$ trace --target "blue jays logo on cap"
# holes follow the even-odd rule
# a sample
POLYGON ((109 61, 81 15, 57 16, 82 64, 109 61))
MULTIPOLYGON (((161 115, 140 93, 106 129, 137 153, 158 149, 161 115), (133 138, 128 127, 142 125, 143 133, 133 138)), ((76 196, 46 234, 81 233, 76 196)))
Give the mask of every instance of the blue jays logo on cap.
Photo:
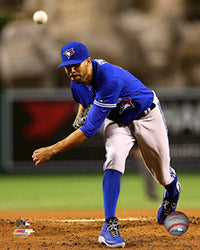
POLYGON ((73 48, 71 48, 67 50, 62 54, 65 55, 68 57, 69 60, 70 58, 75 52, 73 48))
POLYGON ((79 42, 72 42, 64 46, 61 50, 62 63, 57 67, 69 66, 67 65, 69 65, 81 63, 87 58, 90 57, 87 47, 83 44, 79 42))

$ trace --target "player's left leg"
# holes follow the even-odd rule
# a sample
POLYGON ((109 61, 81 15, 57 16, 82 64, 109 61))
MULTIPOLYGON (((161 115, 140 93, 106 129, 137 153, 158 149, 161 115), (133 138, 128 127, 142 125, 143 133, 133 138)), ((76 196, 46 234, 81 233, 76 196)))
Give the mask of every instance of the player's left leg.
POLYGON ((105 175, 104 173, 103 184, 104 207, 105 215, 105 222, 103 226, 98 240, 101 243, 103 243, 110 247, 125 247, 125 242, 120 235, 118 225, 118 220, 115 216, 116 208, 120 191, 121 176, 125 169, 125 162, 129 152, 133 145, 135 140, 132 135, 128 127, 121 127, 112 121, 106 120, 105 123, 105 139, 106 157, 106 161, 104 165, 105 175))
POLYGON ((106 170, 104 175, 103 182, 104 207, 105 215, 106 220, 103 226, 98 240, 100 244, 105 244, 110 247, 123 247, 125 246, 125 242, 123 238, 121 237, 118 226, 118 220, 115 216, 116 208, 120 190, 121 173, 115 170, 108 169, 110 170, 106 170))
POLYGON ((104 174, 102 186, 103 189, 104 205, 105 219, 107 219, 111 217, 115 217, 117 203, 120 191, 121 177, 121 172, 114 170, 108 169, 110 170, 106 170, 104 174))
POLYGON ((179 197, 180 191, 180 185, 177 181, 177 176, 174 169, 170 165, 170 154, 168 137, 167 130, 163 114, 159 103, 157 103, 156 107, 146 116, 138 121, 134 121, 134 127, 135 129, 134 134, 137 140, 138 144, 143 156, 145 163, 155 180, 159 183, 164 186, 165 190, 163 200, 160 208, 157 215, 157 220, 159 224, 163 224, 166 217, 171 212, 175 211, 179 197))

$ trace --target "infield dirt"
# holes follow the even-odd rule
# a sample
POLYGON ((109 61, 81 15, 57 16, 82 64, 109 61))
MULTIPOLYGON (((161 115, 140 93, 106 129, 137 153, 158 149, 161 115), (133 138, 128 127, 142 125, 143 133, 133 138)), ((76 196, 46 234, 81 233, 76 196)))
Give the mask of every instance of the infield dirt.
MULTIPOLYGON (((27 250, 32 249, 36 250, 45 249, 66 250, 71 249, 75 250, 79 249, 83 250, 94 249, 109 249, 109 248, 98 243, 98 236, 101 230, 104 216, 102 211, 26 211, 12 212, 0 211, 0 250, 27 250), (35 232, 26 237, 21 237, 13 236, 13 232, 16 228, 15 223, 17 219, 26 220, 30 220, 31 224, 26 228, 34 229, 35 232)), ((200 210, 180 210, 185 213, 186 213, 190 221, 190 225, 188 230, 184 235, 177 237, 170 235, 163 226, 158 225, 156 221, 156 211, 143 210, 131 211, 118 211, 117 215, 119 219, 119 225, 121 236, 125 239, 126 243, 125 249, 137 249, 154 250, 160 249, 177 250, 200 249, 200 210)))

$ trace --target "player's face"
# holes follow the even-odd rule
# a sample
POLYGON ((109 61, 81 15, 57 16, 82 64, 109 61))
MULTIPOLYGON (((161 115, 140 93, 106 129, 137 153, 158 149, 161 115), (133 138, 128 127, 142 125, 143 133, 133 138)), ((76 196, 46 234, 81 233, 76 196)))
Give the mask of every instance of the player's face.
MULTIPOLYGON (((88 63, 88 59, 87 59, 81 63, 77 64, 69 65, 70 66, 65 66, 65 71, 68 77, 76 83, 88 83, 88 81, 90 77, 88 63)), ((89 60, 89 63, 91 63, 91 60, 89 60)))

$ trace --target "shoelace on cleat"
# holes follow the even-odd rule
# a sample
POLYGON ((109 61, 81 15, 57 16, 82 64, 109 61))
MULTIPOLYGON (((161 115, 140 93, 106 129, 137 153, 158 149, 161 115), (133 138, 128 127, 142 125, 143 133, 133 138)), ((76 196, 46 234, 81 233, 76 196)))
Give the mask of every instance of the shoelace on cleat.
POLYGON ((118 237, 120 236, 118 226, 118 220, 116 217, 114 220, 110 220, 107 224, 107 230, 109 230, 114 238, 118 237))
POLYGON ((165 215, 169 215, 171 212, 176 206, 176 202, 171 202, 165 199, 163 203, 163 214, 165 215))

